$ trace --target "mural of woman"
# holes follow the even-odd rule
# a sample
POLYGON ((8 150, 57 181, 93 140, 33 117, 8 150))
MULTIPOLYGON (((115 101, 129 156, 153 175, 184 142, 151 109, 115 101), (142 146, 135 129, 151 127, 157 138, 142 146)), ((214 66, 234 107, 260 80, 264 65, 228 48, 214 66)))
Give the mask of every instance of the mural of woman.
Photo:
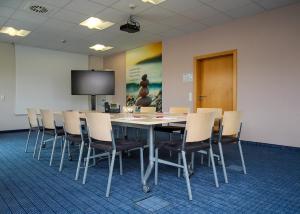
POLYGON ((140 87, 138 97, 136 101, 135 105, 140 107, 143 106, 149 106, 151 104, 152 100, 152 98, 148 96, 149 92, 148 86, 149 84, 149 80, 147 78, 147 74, 144 74, 141 79, 140 84, 139 83, 140 87))

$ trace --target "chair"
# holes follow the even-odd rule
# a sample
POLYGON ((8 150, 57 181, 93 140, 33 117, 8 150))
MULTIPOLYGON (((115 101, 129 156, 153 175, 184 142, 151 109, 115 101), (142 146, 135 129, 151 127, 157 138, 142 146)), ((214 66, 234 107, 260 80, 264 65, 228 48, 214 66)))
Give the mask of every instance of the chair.
POLYGON ((78 145, 80 149, 79 151, 79 155, 76 172, 75 179, 76 180, 78 180, 80 168, 84 146, 85 140, 87 139, 84 135, 82 131, 81 123, 80 119, 80 115, 78 111, 65 111, 64 113, 63 111, 64 128, 65 136, 63 148, 60 165, 59 170, 61 172, 63 167, 64 157, 66 147, 67 143, 69 149, 69 143, 72 142, 76 145, 78 145))
POLYGON ((155 113, 156 111, 156 107, 140 107, 140 112, 143 113, 155 113))
POLYGON ((160 163, 172 166, 179 168, 183 168, 187 186, 189 199, 192 200, 192 194, 190 184, 189 175, 186 157, 186 153, 190 153, 201 150, 205 149, 209 150, 212 163, 215 182, 216 187, 219 187, 219 185, 213 157, 212 145, 213 133, 214 114, 212 111, 207 113, 191 113, 187 115, 187 121, 183 139, 182 141, 175 141, 159 142, 155 149, 155 183, 157 186, 158 178, 158 163, 160 163), (183 164, 182 166, 180 158, 177 164, 166 160, 158 159, 158 149, 163 149, 169 151, 181 153, 183 164))
POLYGON ((141 174, 141 178, 142 180, 144 171, 143 154, 143 150, 144 144, 143 142, 124 140, 115 140, 112 129, 111 119, 109 114, 101 113, 86 113, 86 118, 89 136, 89 146, 85 168, 84 178, 83 179, 83 183, 85 183, 90 156, 91 147, 92 148, 98 149, 106 152, 112 154, 112 158, 109 169, 109 174, 106 193, 106 197, 109 197, 110 193, 111 183, 114 165, 116 153, 136 148, 140 149, 141 174))
POLYGON ((242 164, 243 172, 245 175, 247 173, 241 144, 240 139, 241 130, 242 126, 241 117, 241 113, 236 111, 225 111, 223 116, 222 125, 219 132, 217 140, 221 159, 225 183, 228 183, 228 181, 225 163, 224 158, 222 145, 227 145, 233 143, 237 143, 238 145, 239 150, 242 164))
MULTIPOLYGON (((171 123, 173 124, 169 124, 166 126, 156 126, 154 129, 154 131, 169 133, 170 135, 170 139, 168 140, 171 140, 171 134, 177 133, 182 134, 184 133, 185 128, 183 124, 180 125, 182 126, 175 125, 177 124, 171 123)), ((187 107, 170 107, 169 112, 169 113, 174 114, 186 114, 190 112, 190 109, 187 107)))
POLYGON ((38 156, 38 160, 40 160, 40 157, 43 143, 45 142, 52 141, 53 139, 53 144, 51 154, 49 165, 50 166, 52 165, 53 157, 55 149, 56 143, 58 137, 61 137, 63 143, 63 138, 65 134, 62 126, 57 126, 54 118, 54 114, 52 111, 44 109, 40 109, 41 115, 43 128, 42 126, 42 139, 40 143, 40 146, 38 156), (53 137, 49 138, 51 139, 45 140, 44 139, 44 138, 45 134, 53 137))
POLYGON ((35 157, 36 149, 38 141, 41 128, 39 122, 37 115, 37 113, 36 109, 32 108, 27 108, 27 113, 29 125, 29 130, 26 143, 25 150, 25 154, 28 150, 28 146, 31 134, 34 131, 38 132, 37 133, 36 139, 33 152, 33 158, 35 157))
MULTIPOLYGON (((214 125, 214 129, 213 129, 215 133, 218 133, 220 126, 222 118, 222 108, 197 108, 197 113, 214 112, 215 112, 215 118, 214 125)), ((207 155, 209 156, 206 151, 198 151, 198 153, 201 153, 201 164, 203 164, 203 155, 207 155)), ((192 167, 193 169, 194 161, 194 152, 192 155, 192 167)), ((214 157, 217 157, 219 161, 220 159, 220 157, 218 155, 214 154, 214 157)), ((210 166, 210 162, 209 160, 210 158, 208 156, 208 166, 210 166)))

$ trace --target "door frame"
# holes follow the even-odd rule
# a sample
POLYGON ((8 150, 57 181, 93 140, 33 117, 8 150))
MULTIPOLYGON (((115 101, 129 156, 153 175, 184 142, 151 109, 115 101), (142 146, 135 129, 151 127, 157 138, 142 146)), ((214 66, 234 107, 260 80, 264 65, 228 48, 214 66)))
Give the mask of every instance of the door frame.
POLYGON ((197 84, 196 80, 198 79, 198 71, 199 73, 198 66, 198 61, 201 60, 217 57, 222 56, 228 55, 232 55, 233 57, 233 102, 233 110, 236 110, 237 108, 237 49, 233 49, 233 50, 224 51, 220 52, 202 55, 196 56, 193 59, 193 64, 194 68, 193 73, 193 91, 194 97, 193 95, 194 101, 193 106, 195 113, 197 109, 197 84))

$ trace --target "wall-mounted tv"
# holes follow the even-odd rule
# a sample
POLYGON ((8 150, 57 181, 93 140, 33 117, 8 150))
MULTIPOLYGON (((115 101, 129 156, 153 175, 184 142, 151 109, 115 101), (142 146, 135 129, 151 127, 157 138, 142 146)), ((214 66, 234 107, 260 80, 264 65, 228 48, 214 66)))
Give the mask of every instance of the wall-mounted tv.
POLYGON ((113 71, 106 71, 84 70, 72 70, 71 73, 71 91, 72 95, 114 95, 115 93, 115 72, 113 71))

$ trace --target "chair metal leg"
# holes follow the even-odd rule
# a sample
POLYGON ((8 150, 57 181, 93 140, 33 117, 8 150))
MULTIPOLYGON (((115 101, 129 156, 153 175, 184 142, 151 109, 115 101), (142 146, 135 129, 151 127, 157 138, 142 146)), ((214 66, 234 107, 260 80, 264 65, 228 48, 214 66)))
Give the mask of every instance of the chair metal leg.
POLYGON ((225 182, 226 183, 228 183, 227 173, 224 159, 223 151, 222 147, 221 142, 218 143, 220 155, 222 165, 223 171, 225 182))
POLYGON ((89 146, 86 160, 85 169, 84 171, 83 182, 81 183, 85 184, 86 182, 87 170, 88 170, 90 155, 91 147, 89 146))
POLYGON ((84 142, 81 142, 79 155, 77 167, 75 178, 75 180, 78 180, 80 169, 81 162, 84 145, 84 142))
POLYGON ((155 151, 155 185, 159 184, 158 183, 158 148, 156 148, 155 151))
POLYGON ((239 139, 238 144, 239 150, 241 158, 242 165, 244 174, 247 174, 246 169, 245 163, 244 160, 242 148, 240 140, 239 139))
POLYGON ((204 156, 205 155, 201 154, 201 165, 203 165, 203 162, 204 156))
POLYGON ((94 155, 93 162, 93 166, 97 165, 96 164, 96 162, 95 153, 96 155, 95 150, 93 147, 93 157, 94 155))
POLYGON ((62 154, 60 163, 59 172, 63 171, 62 170, 64 160, 64 156, 66 147, 66 144, 70 143, 65 139, 64 142, 62 154))
POLYGON ((208 159, 208 167, 210 167, 210 155, 209 151, 207 155, 208 159))
POLYGON ((40 144, 38 155, 38 160, 40 160, 41 151, 43 146, 44 136, 45 135, 44 132, 43 130, 42 137, 40 144))
POLYGON ((27 152, 28 148, 29 141, 31 133, 31 129, 29 129, 29 130, 26 143, 25 148, 25 154, 27 152))
POLYGON ((187 164, 185 151, 180 152, 182 153, 182 157, 184 168, 184 172, 187 186, 188 192, 189 201, 190 200, 192 200, 192 195, 190 183, 189 176, 188 168, 187 164))
POLYGON ((50 167, 52 165, 53 157, 56 144, 57 136, 56 134, 54 138, 53 145, 51 155, 49 165, 50 167))
POLYGON ((141 146, 140 151, 140 158, 141 172, 141 182, 143 180, 144 172, 144 163, 143 150, 144 150, 141 146))
MULTIPOLYGON (((182 154, 178 153, 178 165, 181 165, 181 155, 182 154)), ((181 169, 182 168, 178 167, 178 178, 182 177, 181 176, 181 169)))
POLYGON ((120 151, 119 154, 119 159, 120 171, 120 175, 123 175, 123 170, 122 157, 122 151, 120 151))
POLYGON ((195 154, 193 151, 191 154, 191 169, 194 170, 194 158, 195 154))
POLYGON ((211 162, 212 163, 213 171, 215 182, 216 187, 219 187, 219 185, 216 169, 214 159, 212 148, 211 146, 209 150, 211 162))
POLYGON ((109 197, 110 193, 111 183, 113 171, 114 165, 115 160, 116 150, 113 150, 112 153, 112 158, 109 170, 108 185, 107 183, 106 197, 109 197))
POLYGON ((38 140, 39 138, 40 130, 38 130, 36 139, 33 153, 33 157, 34 159, 37 147, 38 140))

